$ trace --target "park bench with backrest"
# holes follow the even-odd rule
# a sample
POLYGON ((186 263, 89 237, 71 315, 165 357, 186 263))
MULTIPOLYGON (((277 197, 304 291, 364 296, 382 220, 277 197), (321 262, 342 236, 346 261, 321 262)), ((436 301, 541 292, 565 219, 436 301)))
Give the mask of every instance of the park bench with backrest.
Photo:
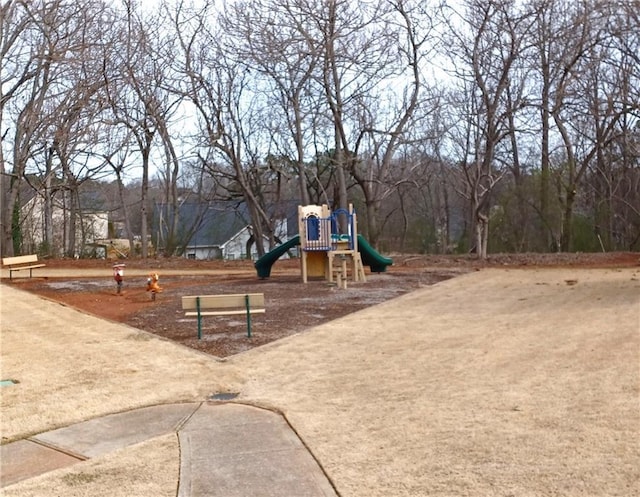
POLYGON ((4 267, 8 268, 10 277, 11 280, 13 272, 18 271, 29 270, 29 277, 32 278, 32 270, 38 268, 45 267, 46 264, 38 262, 38 257, 36 254, 27 255, 11 257, 6 257, 1 260, 4 267))
POLYGON ((198 339, 201 339, 202 333, 202 316, 209 316, 238 315, 242 314, 246 316, 247 324, 247 335, 251 338, 251 315, 265 312, 264 293, 250 293, 248 294, 224 294, 218 295, 182 296, 182 309, 186 311, 184 316, 196 316, 198 323, 198 339))

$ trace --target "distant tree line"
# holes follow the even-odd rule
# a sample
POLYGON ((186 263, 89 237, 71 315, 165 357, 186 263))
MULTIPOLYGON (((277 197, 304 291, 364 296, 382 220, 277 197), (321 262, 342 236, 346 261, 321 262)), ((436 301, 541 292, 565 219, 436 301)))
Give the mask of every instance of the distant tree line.
MULTIPOLYGON (((636 0, 378 0, 315 0, 159 1, 151 9, 134 0, 4 0, 0 6, 0 75, 1 255, 21 253, 22 204, 36 195, 45 207, 43 252, 54 253, 52 204, 63 191, 72 224, 89 207, 84 200, 87 189, 110 185, 112 216, 124 225, 126 237, 148 239, 154 201, 168 205, 167 240, 180 230, 179 203, 240 199, 247 205, 258 253, 264 253, 263 236, 274 241, 276 221, 270 206, 286 200, 357 208, 360 230, 379 250, 414 252, 474 251, 482 259, 490 252, 640 250, 640 2, 636 0)), ((58 252, 74 255, 76 237, 70 236, 58 252)), ((180 242, 165 245, 167 255, 175 254, 180 242)), ((146 243, 140 256, 148 257, 146 243)))

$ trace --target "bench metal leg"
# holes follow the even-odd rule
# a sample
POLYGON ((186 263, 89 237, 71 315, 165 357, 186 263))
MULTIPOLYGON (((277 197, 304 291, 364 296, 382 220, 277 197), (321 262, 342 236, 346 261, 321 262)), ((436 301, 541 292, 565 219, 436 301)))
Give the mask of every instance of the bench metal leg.
POLYGON ((251 317, 250 306, 249 295, 245 295, 245 303, 247 319, 247 334, 248 338, 251 338, 251 317))
POLYGON ((200 297, 196 297, 196 302, 197 318, 198 324, 197 322, 198 330, 198 339, 200 340, 202 336, 202 325, 201 323, 202 319, 200 305, 200 297))

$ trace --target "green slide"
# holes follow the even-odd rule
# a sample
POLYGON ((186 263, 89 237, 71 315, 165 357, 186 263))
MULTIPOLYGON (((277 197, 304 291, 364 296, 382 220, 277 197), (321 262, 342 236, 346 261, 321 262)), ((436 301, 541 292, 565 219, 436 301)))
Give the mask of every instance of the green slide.
POLYGON ((257 271, 258 277, 262 279, 269 278, 272 266, 282 255, 295 246, 300 244, 300 239, 299 235, 296 235, 286 242, 277 246, 257 260, 254 265, 257 271))
MULTIPOLYGON (((258 259, 254 265, 257 271, 258 277, 262 279, 270 277, 271 268, 276 261, 290 249, 300 244, 300 235, 296 235, 288 241, 276 247, 258 259)), ((361 255, 363 265, 369 266, 372 272, 380 273, 386 271, 386 267, 393 264, 392 259, 383 256, 376 251, 366 240, 360 233, 358 236, 358 249, 361 255)))
POLYGON ((386 267, 393 264, 392 259, 385 257, 380 254, 370 245, 362 235, 358 234, 358 251, 360 252, 363 264, 369 266, 371 271, 377 273, 386 272, 386 267))

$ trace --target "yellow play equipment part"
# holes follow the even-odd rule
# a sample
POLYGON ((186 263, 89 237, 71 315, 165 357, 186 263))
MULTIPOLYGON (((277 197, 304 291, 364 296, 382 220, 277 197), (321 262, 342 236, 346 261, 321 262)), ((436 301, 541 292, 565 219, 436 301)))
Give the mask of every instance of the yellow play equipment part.
POLYGON ((309 277, 323 277, 330 282, 336 281, 340 287, 346 288, 349 277, 356 282, 365 280, 365 274, 360 254, 358 250, 357 225, 356 215, 351 204, 348 209, 339 209, 332 213, 328 205, 315 205, 299 206, 298 211, 302 274, 303 282, 307 282, 309 277))

